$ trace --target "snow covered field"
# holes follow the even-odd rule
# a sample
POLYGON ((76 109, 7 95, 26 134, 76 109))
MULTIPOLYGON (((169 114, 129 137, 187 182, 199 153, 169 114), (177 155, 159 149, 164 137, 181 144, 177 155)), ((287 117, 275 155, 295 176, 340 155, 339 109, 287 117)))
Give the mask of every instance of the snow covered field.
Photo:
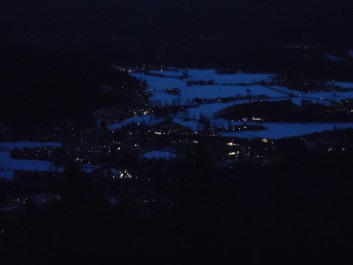
POLYGON ((184 80, 195 81, 206 81, 213 80, 217 84, 251 84, 262 81, 270 81, 275 76, 274 74, 260 73, 255 74, 249 73, 224 74, 220 74, 215 71, 216 70, 210 69, 175 69, 175 71, 149 71, 150 74, 159 75, 167 77, 177 78, 183 76, 183 72, 187 71, 188 77, 184 80))
MULTIPOLYGON (((280 98, 286 96, 286 94, 257 84, 255 83, 267 80, 269 82, 274 75, 266 74, 227 74, 221 75, 217 74, 212 70, 194 70, 197 74, 186 79, 181 79, 174 77, 163 77, 155 76, 139 73, 131 73, 132 76, 142 81, 146 81, 149 89, 153 91, 153 93, 149 100, 151 105, 163 106, 175 104, 180 105, 189 105, 195 98, 206 99, 232 98, 236 97, 255 96, 263 96, 271 98, 280 98), (214 80, 215 84, 199 85, 188 85, 187 81, 209 81, 214 80), (167 88, 178 88, 180 91, 180 95, 174 95, 166 92, 167 88)), ((190 70, 189 72, 194 72, 190 70)))
MULTIPOLYGON (((169 70, 158 71, 158 70, 149 71, 148 74, 140 73, 130 73, 131 76, 147 83, 147 89, 152 93, 149 99, 150 106, 159 106, 182 105, 187 106, 185 110, 178 113, 173 117, 173 122, 189 128, 195 131, 203 130, 203 126, 198 120, 202 114, 209 119, 212 126, 219 128, 226 128, 231 123, 223 119, 215 120, 214 114, 230 106, 258 101, 269 101, 290 100, 295 104, 300 106, 302 101, 305 100, 325 105, 329 105, 340 100, 347 99, 353 99, 353 83, 335 81, 333 84, 342 88, 343 91, 334 92, 328 91, 307 93, 297 90, 290 89, 282 86, 272 86, 264 84, 263 82, 270 82, 277 75, 268 73, 259 73, 255 74, 249 73, 220 74, 211 69, 180 69, 172 68, 169 70), (208 100, 211 102, 193 106, 195 97, 202 100, 208 100), (177 88, 179 93, 167 93, 168 88, 177 88), (227 99, 227 102, 220 102, 225 99, 227 99)), ((261 137, 273 139, 296 136, 338 128, 352 128, 353 124, 347 123, 343 124, 323 123, 263 123, 267 130, 257 131, 246 131, 227 133, 223 133, 224 136, 229 136, 247 138, 261 137)), ((125 125, 132 123, 138 124, 143 123, 152 126, 164 120, 151 115, 133 117, 108 126, 109 129, 114 130, 120 129, 125 125)), ((236 125, 233 121, 232 125, 236 125)))
MULTIPOLYGON (((29 160, 19 159, 15 159, 11 157, 9 152, 0 152, 0 179, 4 179, 11 180, 13 176, 14 171, 17 170, 33 171, 52 172, 56 170, 55 167, 54 163, 49 161, 29 160)), ((58 172, 62 172, 62 168, 58 168, 58 172)))
POLYGON ((219 74, 212 70, 188 69, 188 77, 180 78, 185 69, 179 69, 175 71, 150 71, 150 74, 136 73, 131 73, 132 76, 142 81, 146 81, 149 89, 153 91, 150 100, 150 105, 164 106, 173 104, 182 105, 188 105, 192 102, 194 98, 207 99, 212 99, 227 98, 252 96, 253 97, 263 96, 270 99, 283 98, 287 98, 292 99, 294 103, 299 105, 302 99, 306 99, 315 103, 329 104, 344 99, 353 98, 353 91, 348 90, 353 89, 353 83, 345 82, 333 82, 332 84, 336 85, 348 91, 332 92, 327 91, 321 92, 306 93, 301 91, 288 89, 289 88, 278 86, 264 86, 259 84, 259 82, 267 82, 277 75, 260 73, 256 74, 243 73, 229 74, 219 74), (180 95, 174 95, 166 92, 167 88, 178 88, 180 91, 180 95), (214 83, 202 85, 198 84, 187 85, 190 81, 195 82, 199 81, 204 82, 212 81, 214 83))
POLYGON ((20 141, 22 142, 0 142, 0 179, 11 180, 13 177, 14 171, 18 170, 33 171, 40 171, 44 172, 49 171, 53 171, 57 170, 58 172, 62 172, 63 170, 61 167, 56 169, 54 163, 50 161, 29 160, 19 159, 15 159, 10 156, 11 149, 17 148, 22 149, 28 147, 28 148, 43 147, 61 147, 62 145, 61 143, 53 142, 42 143, 36 142, 20 141))
POLYGON ((11 151, 9 150, 17 148, 20 149, 28 148, 45 147, 61 147, 62 145, 61 143, 55 142, 40 142, 22 141, 19 141, 15 142, 0 142, 0 150, 6 150, 11 151))
POLYGON ((144 153, 142 156, 143 158, 148 159, 164 159, 168 160, 170 159, 174 159, 176 158, 176 154, 170 152, 164 151, 149 151, 151 152, 144 153))

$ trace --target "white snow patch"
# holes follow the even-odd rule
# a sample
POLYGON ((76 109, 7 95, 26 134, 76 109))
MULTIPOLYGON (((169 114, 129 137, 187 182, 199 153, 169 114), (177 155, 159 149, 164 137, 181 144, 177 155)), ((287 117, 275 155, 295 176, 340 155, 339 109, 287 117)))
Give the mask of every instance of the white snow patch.
POLYGON ((164 159, 168 160, 170 159, 174 159, 176 158, 176 154, 170 152, 164 151, 151 151, 146 153, 145 152, 142 156, 143 158, 150 159, 164 159))
MULTIPOLYGON (((50 161, 30 160, 19 159, 15 159, 11 157, 9 152, 5 152, 1 151, 0 154, 0 170, 5 171, 23 170, 30 171, 51 171, 49 172, 55 171, 55 167, 54 163, 50 161)), ((62 168, 60 168, 56 169, 60 172, 62 171, 62 168)))
POLYGON ((214 70, 206 69, 208 70, 198 69, 188 69, 189 76, 186 80, 197 81, 206 81, 213 80, 217 84, 223 84, 221 83, 230 84, 253 84, 257 82, 266 81, 270 81, 276 76, 275 74, 261 73, 257 73, 255 74, 249 73, 221 74, 218 73, 214 70))
MULTIPOLYGON (((314 92, 308 93, 300 91, 288 89, 289 88, 278 86, 272 86, 274 89, 279 90, 286 94, 291 98, 290 96, 300 97, 300 98, 312 101, 314 103, 320 102, 324 104, 327 104, 323 102, 326 101, 331 102, 333 101, 337 101, 345 99, 353 98, 353 91, 342 91, 332 92, 328 91, 314 92)), ((342 87, 343 88, 348 88, 352 87, 353 89, 353 83, 337 82, 333 83, 336 84, 342 87)))
POLYGON ((27 148, 52 147, 62 147, 62 143, 54 142, 41 142, 23 141, 18 141, 16 142, 0 142, 0 150, 11 150, 16 148, 21 149, 27 148))
MULTIPOLYGON (((254 85, 258 82, 265 81, 271 81, 275 75, 273 74, 251 74, 247 73, 225 74, 219 74, 212 70, 188 69, 189 77, 183 80, 174 76, 163 77, 140 73, 131 73, 131 76, 136 78, 142 81, 146 81, 148 88, 152 93, 152 95, 149 99, 151 105, 162 105, 162 106, 175 104, 180 105, 187 105, 191 103, 194 98, 209 99, 226 98, 238 96, 255 96, 264 95, 268 97, 282 97, 286 94, 258 85, 254 85), (188 85, 187 81, 210 81, 214 81, 214 84, 202 85, 188 85), (178 88, 180 91, 180 95, 174 95, 166 92, 167 88, 178 88)), ((159 72, 153 71, 154 74, 161 73, 171 74, 167 71, 159 72)))
MULTIPOLYGON (((166 77, 174 78, 178 78, 182 77, 183 73, 187 71, 188 75, 185 79, 185 81, 209 81, 211 80, 215 82, 215 84, 253 84, 257 82, 266 81, 270 81, 276 76, 275 74, 263 73, 217 73, 215 69, 176 69, 172 70, 165 70, 161 71, 155 70, 150 70, 148 74, 156 75, 160 75, 166 77)), ((136 73, 131 74, 137 78, 141 77, 136 73)))
POLYGON ((252 96, 254 97, 263 96, 271 98, 282 98, 286 96, 286 94, 279 91, 276 91, 266 87, 258 85, 243 86, 237 85, 208 85, 200 86, 194 85, 189 87, 185 86, 181 87, 177 87, 181 90, 180 96, 168 94, 167 92, 161 91, 155 91, 150 98, 150 103, 153 105, 163 105, 161 106, 177 104, 178 105, 190 105, 195 98, 208 99, 214 99, 231 98, 252 96))

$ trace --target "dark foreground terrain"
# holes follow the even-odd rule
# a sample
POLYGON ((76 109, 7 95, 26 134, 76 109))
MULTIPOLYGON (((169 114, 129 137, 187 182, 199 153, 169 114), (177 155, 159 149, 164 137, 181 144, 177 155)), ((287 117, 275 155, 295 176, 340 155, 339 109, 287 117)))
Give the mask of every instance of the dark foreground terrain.
MULTIPOLYGON (((299 148, 294 148, 285 155, 281 162, 266 166, 240 165, 231 170, 214 166, 207 150, 208 144, 201 142, 188 159, 163 164, 165 174, 158 173, 162 164, 155 164, 155 172, 149 184, 132 184, 127 181, 114 182, 103 179, 92 179, 80 172, 75 165, 68 166, 63 176, 49 181, 24 178, 14 183, 1 183, 1 198, 16 194, 30 198, 21 211, 1 211, 0 253, 2 264, 73 264, 77 262, 88 264, 276 264, 352 264, 352 226, 353 216, 351 212, 352 194, 352 151, 341 152, 303 151, 299 148), (140 195, 137 191, 120 195, 118 203, 112 203, 109 194, 114 194, 114 190, 127 190, 128 186, 151 191, 156 203, 146 202, 147 207, 136 203, 140 195), (31 195, 44 190, 62 194, 61 199, 54 203, 39 205, 31 195), (173 180, 173 184, 167 183, 164 174, 173 180)), ((287 147, 292 143, 282 144, 287 147)))

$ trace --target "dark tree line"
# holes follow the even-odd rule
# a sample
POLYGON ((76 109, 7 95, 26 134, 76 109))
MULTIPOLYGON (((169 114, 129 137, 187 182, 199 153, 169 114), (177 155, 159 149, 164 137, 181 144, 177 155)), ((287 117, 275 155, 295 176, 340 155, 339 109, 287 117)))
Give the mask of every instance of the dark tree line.
POLYGON ((315 104, 311 103, 298 106, 293 103, 289 99, 284 101, 268 102, 256 102, 248 104, 241 104, 230 107, 216 114, 217 117, 223 117, 230 120, 238 120, 244 118, 259 117, 263 118, 265 121, 276 122, 352 122, 352 116, 348 110, 344 111, 340 110, 338 106, 326 106, 319 104, 315 104))

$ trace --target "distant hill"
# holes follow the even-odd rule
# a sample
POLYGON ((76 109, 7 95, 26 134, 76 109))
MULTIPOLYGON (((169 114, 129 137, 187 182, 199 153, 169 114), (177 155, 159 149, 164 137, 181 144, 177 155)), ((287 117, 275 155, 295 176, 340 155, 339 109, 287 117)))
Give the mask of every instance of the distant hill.
POLYGON ((323 0, 271 1, 251 0, 230 1, 226 0, 133 0, 129 1, 113 0, 73 0, 69 1, 45 0, 28 1, 24 0, 3 0, 0 4, 0 23, 2 27, 2 38, 51 48, 68 49, 114 55, 120 60, 131 61, 155 60, 163 62, 169 60, 184 60, 204 62, 207 55, 210 61, 222 58, 222 63, 235 59, 249 50, 256 50, 296 43, 348 49, 353 47, 353 37, 351 33, 353 2, 348 0, 335 1, 323 0))
POLYGON ((115 105, 128 107, 133 104, 133 90, 139 88, 139 83, 126 74, 116 71, 108 64, 94 56, 87 56, 81 53, 66 52, 50 49, 46 49, 30 46, 16 45, 10 46, 3 43, 0 46, 1 51, 0 70, 1 75, 0 82, 1 91, 0 122, 17 127, 21 126, 31 128, 40 125, 54 124, 58 122, 75 121, 83 122, 92 121, 92 111, 104 107, 115 105), (125 93, 109 93, 101 87, 105 85, 111 87, 125 93))

